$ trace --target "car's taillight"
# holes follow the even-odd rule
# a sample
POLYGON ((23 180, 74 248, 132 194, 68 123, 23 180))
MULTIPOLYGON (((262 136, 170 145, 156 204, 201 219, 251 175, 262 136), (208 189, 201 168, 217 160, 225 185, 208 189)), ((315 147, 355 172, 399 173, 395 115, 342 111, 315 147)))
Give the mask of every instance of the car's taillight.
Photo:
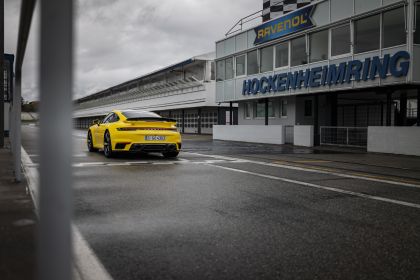
POLYGON ((117 128, 118 131, 134 131, 138 129, 139 128, 133 127, 120 127, 122 128, 117 128))

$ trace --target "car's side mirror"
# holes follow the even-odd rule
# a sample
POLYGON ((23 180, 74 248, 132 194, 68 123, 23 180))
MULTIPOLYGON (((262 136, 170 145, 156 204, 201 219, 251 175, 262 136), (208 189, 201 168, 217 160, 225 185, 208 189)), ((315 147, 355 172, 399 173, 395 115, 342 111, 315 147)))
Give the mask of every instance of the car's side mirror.
POLYGON ((98 125, 99 127, 100 122, 101 121, 97 119, 93 121, 93 125, 98 125))

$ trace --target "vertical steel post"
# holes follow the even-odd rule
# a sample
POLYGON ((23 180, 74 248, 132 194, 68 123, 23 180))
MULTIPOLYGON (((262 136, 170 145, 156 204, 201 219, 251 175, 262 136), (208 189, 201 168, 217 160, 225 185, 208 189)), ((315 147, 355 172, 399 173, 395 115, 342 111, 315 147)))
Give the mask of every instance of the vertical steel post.
POLYGON ((404 92, 400 94, 400 121, 399 125, 402 126, 406 126, 407 124, 407 94, 408 93, 404 92))
POLYGON ((392 92, 390 91, 388 91, 386 95, 386 126, 391 126, 391 119, 392 101, 392 92))
POLYGON ((15 81, 15 88, 13 102, 13 121, 14 125, 13 130, 14 130, 13 135, 13 141, 12 145, 13 147, 14 163, 14 167, 15 181, 20 182, 22 177, 21 164, 21 70, 20 66, 16 68, 15 81))
POLYGON ((317 141, 320 141, 319 126, 319 95, 316 94, 314 97, 314 136, 314 145, 317 146, 321 144, 317 141))
POLYGON ((265 102, 265 126, 268 126, 269 124, 268 108, 268 100, 266 97, 265 102))
POLYGON ((73 64, 73 0, 40 0, 40 6, 40 100, 40 211, 39 234, 39 279, 48 280, 72 280, 72 257, 71 234, 72 199, 72 108, 73 64))
POLYGON ((184 135, 185 131, 185 111, 186 110, 182 109, 182 132, 184 135))
POLYGON ((198 118, 197 122, 198 132, 197 130, 198 134, 200 134, 202 133, 201 129, 202 119, 201 121, 202 109, 200 108, 198 108, 198 116, 197 114, 198 118))
POLYGON ((5 115, 4 108, 4 0, 0 0, 0 11, 1 15, 0 26, 0 148, 4 148, 4 124, 5 118, 4 113, 5 115))
POLYGON ((229 113, 230 121, 229 119, 230 125, 233 125, 233 102, 230 102, 230 107, 229 111, 230 109, 229 113))

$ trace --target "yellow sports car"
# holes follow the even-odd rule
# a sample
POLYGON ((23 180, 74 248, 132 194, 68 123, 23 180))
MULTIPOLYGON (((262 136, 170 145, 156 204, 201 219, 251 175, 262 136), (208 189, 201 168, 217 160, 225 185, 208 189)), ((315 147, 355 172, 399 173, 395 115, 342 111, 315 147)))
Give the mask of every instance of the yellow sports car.
POLYGON ((102 121, 96 120, 93 125, 88 129, 87 140, 88 151, 93 152, 102 149, 106 157, 111 157, 117 152, 137 152, 141 153, 156 152, 162 153, 164 157, 172 158, 177 157, 181 148, 181 136, 177 129, 175 120, 162 117, 152 112, 133 110, 121 110, 123 111, 114 110, 105 117, 102 121))

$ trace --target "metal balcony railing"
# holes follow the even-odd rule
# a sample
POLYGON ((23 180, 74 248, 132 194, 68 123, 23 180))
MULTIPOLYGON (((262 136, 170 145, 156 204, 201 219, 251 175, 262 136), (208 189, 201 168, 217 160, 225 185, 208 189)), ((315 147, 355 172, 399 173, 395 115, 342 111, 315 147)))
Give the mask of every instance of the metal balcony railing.
POLYGON ((320 141, 321 145, 334 145, 339 146, 360 147, 367 147, 367 127, 342 127, 324 126, 320 126, 320 141))

